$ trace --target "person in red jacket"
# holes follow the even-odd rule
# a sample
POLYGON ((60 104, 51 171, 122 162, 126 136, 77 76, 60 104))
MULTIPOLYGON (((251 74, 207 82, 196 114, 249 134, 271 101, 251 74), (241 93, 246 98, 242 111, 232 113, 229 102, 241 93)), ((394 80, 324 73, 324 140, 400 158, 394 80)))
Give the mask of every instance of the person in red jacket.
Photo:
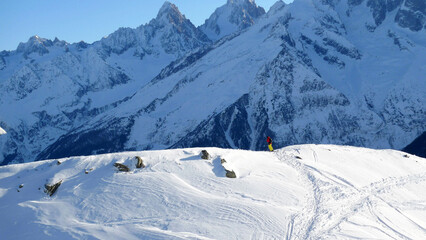
POLYGON ((268 135, 267 140, 268 146, 270 151, 272 152, 273 150, 272 144, 272 140, 268 135))

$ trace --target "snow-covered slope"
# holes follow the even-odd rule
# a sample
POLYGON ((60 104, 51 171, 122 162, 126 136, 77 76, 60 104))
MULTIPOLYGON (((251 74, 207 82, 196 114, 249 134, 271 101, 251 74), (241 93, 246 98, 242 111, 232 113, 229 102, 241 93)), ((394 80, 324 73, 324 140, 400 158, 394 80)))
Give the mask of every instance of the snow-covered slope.
POLYGON ((0 236, 6 239, 235 239, 426 239, 426 159, 391 150, 374 150, 342 146, 322 145, 300 145, 284 148, 273 153, 207 148, 212 158, 206 161, 200 158, 201 148, 122 153, 44 161, 0 167, 0 236), (63 180, 53 197, 47 196, 44 192, 45 184, 52 184, 63 180), (130 172, 119 172, 112 165, 117 162, 130 166, 130 172), (146 165, 144 169, 135 169, 135 156, 140 156, 146 165), (237 179, 226 178, 223 166, 236 172, 237 179), (222 167, 221 158, 226 160, 222 167))
POLYGON ((6 131, 4 129, 0 128, 0 135, 6 134, 6 131))
POLYGON ((206 20, 204 24, 198 28, 205 33, 211 40, 216 41, 221 38, 236 32, 247 28, 251 26, 256 22, 258 18, 265 14, 265 10, 261 7, 256 4, 254 0, 227 0, 227 3, 215 10, 215 12, 206 20))

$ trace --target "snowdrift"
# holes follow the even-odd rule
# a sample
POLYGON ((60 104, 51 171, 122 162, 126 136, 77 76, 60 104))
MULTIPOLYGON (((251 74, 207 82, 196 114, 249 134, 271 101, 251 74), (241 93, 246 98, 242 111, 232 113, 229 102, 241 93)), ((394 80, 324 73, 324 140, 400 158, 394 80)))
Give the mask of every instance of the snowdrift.
POLYGON ((212 148, 205 148, 211 157, 206 160, 200 157, 201 148, 122 153, 44 161, 0 167, 0 235, 2 239, 235 239, 351 239, 355 238, 394 239, 426 239, 426 159, 392 150, 374 150, 342 146, 324 145, 301 145, 284 148, 272 153, 212 148), (56 192, 50 196, 45 192, 45 185, 50 185, 62 181, 56 192), (113 166, 117 162, 129 167, 129 172, 120 172, 113 166), (136 155, 143 159, 145 168, 136 168, 136 155), (235 172, 236 178, 232 179, 225 176, 225 169, 235 172))

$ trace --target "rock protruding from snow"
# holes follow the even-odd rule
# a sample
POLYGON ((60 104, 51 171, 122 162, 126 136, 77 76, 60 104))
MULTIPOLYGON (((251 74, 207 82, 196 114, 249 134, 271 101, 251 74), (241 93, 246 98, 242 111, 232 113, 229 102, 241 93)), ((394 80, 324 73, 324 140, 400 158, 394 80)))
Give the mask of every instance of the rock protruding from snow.
POLYGON ((236 178, 236 174, 234 170, 228 170, 225 165, 226 165, 227 161, 226 160, 222 158, 221 160, 221 164, 226 172, 225 176, 228 178, 236 178))
POLYGON ((59 180, 61 181, 55 183, 51 185, 47 184, 45 186, 45 192, 50 196, 52 196, 57 191, 59 187, 62 183, 62 180, 59 180))
POLYGON ((131 169, 127 166, 123 164, 119 163, 114 163, 114 167, 115 167, 119 170, 117 171, 124 172, 129 172, 130 170, 131 169))
POLYGON ((200 156, 201 154, 201 158, 206 160, 210 159, 210 154, 206 151, 208 150, 202 150, 200 156))
POLYGON ((205 22, 200 28, 211 40, 215 41, 223 37, 233 33, 237 31, 242 30, 253 25, 259 17, 265 14, 265 10, 261 7, 256 5, 255 0, 228 0, 226 4, 215 11, 205 22))
POLYGON ((137 160, 136 167, 137 168, 145 168, 145 164, 143 162, 142 158, 140 156, 136 156, 135 159, 137 160))

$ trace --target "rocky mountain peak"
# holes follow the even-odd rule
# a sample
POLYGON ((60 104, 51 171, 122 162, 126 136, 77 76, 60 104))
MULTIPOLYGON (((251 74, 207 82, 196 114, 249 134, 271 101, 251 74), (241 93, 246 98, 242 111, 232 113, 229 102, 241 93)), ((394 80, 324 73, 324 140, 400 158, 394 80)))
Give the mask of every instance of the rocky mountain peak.
POLYGON ((53 39, 53 44, 56 46, 62 46, 60 47, 67 45, 68 43, 66 41, 58 39, 56 36, 54 40, 53 39))
POLYGON ((273 4, 270 8, 267 14, 269 15, 273 15, 278 11, 279 11, 284 8, 287 4, 285 3, 281 0, 279 1, 277 1, 274 5, 273 4))
POLYGON ((234 4, 255 4, 254 0, 227 0, 227 5, 234 4))
POLYGON ((180 12, 177 6, 167 1, 162 5, 157 15, 156 20, 164 20, 173 24, 179 24, 183 23, 186 19, 184 15, 180 12))
POLYGON ((43 55, 50 52, 47 48, 53 46, 53 42, 51 40, 39 37, 40 36, 35 35, 35 36, 30 37, 28 41, 25 43, 20 43, 17 48, 17 52, 19 53, 23 53, 24 55, 28 55, 32 53, 38 53, 39 55, 43 55))
POLYGON ((166 1, 162 6, 159 11, 156 18, 152 19, 148 24, 142 25, 136 29, 130 28, 121 28, 107 37, 101 40, 102 45, 107 53, 113 52, 120 55, 131 48, 136 48, 133 56, 138 56, 141 60, 145 55, 158 54, 159 49, 163 49, 166 53, 178 56, 182 56, 188 51, 201 47, 211 41, 199 30, 181 13, 176 5, 166 1))
POLYGON ((259 17, 265 14, 265 10, 261 7, 256 5, 255 0, 228 0, 226 4, 216 10, 205 22, 200 28, 211 40, 215 41, 223 37, 235 32, 252 26, 259 17))

